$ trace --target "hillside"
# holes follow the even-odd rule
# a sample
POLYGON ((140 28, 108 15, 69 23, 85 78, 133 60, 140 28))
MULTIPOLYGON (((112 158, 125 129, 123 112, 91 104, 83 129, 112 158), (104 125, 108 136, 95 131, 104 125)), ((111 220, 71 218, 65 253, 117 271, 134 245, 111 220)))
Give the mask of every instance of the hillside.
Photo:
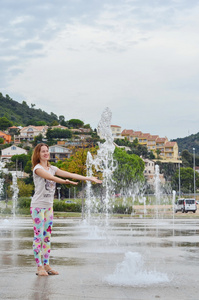
POLYGON ((199 152, 199 131, 197 134, 193 134, 189 136, 182 138, 178 138, 172 141, 176 141, 178 145, 179 149, 179 152, 182 152, 183 150, 187 150, 191 153, 193 153, 193 148, 195 148, 195 152, 198 156, 199 152))
MULTIPOLYGON (((5 117, 9 120, 13 122, 13 125, 20 126, 34 125, 38 122, 43 121, 49 126, 54 120, 58 121, 57 115, 53 113, 49 114, 44 111, 37 109, 33 107, 29 107, 25 101, 22 102, 22 104, 10 98, 8 95, 4 96, 0 92, 0 117, 5 117)), ((193 134, 184 138, 178 138, 171 141, 177 141, 180 153, 184 150, 187 150, 191 153, 193 153, 193 147, 197 156, 199 153, 199 131, 197 134, 193 134)))
POLYGON ((31 124, 31 120, 32 121, 32 125, 39 121, 43 121, 47 123, 47 125, 48 125, 55 120, 58 120, 58 117, 53 113, 49 114, 45 112, 40 109, 36 109, 33 107, 30 108, 24 100, 22 104, 21 104, 16 101, 12 99, 7 95, 4 97, 1 92, 0 95, 0 117, 5 117, 14 123, 13 124, 13 125, 22 126, 26 126, 27 124, 31 124))

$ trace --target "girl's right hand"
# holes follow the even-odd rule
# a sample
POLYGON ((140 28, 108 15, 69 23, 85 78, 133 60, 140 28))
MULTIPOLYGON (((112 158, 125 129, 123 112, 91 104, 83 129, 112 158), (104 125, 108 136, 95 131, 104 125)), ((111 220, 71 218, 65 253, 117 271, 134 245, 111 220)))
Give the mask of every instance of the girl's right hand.
POLYGON ((65 180, 65 184, 67 184, 78 185, 78 182, 71 181, 67 179, 65 180))

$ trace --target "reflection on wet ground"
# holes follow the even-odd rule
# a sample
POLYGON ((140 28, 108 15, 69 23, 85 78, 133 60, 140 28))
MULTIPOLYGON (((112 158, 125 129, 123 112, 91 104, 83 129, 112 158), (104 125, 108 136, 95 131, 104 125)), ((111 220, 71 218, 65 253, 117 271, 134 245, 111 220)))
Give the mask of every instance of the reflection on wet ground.
POLYGON ((197 219, 156 220, 152 219, 115 219, 109 220, 109 225, 102 221, 98 225, 96 221, 89 224, 77 219, 55 219, 52 236, 52 248, 51 265, 60 272, 60 276, 49 276, 49 278, 42 278, 35 275, 36 270, 32 250, 33 231, 31 219, 7 219, 0 219, 0 262, 1 266, 0 273, 0 299, 76 299, 144 299, 175 299, 179 297, 183 299, 198 299, 197 280, 199 273, 198 263, 199 257, 199 223, 197 219), (136 271, 137 265, 139 270, 136 271))

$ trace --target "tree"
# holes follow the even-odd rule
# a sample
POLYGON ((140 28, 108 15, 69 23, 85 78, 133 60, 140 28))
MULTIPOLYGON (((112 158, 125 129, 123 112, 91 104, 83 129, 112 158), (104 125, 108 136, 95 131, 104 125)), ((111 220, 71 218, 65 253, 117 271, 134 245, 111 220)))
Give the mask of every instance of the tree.
POLYGON ((155 160, 155 156, 153 152, 153 151, 150 151, 149 155, 149 159, 153 160, 154 158, 155 160))
POLYGON ((188 167, 192 167, 193 165, 193 155, 187 150, 183 150, 181 154, 182 162, 183 166, 187 168, 188 167))
POLYGON ((57 115, 52 112, 50 113, 51 117, 53 117, 56 121, 58 119, 57 115))
POLYGON ((54 139, 67 138, 71 138, 72 136, 72 132, 70 130, 66 129, 55 128, 55 129, 48 128, 46 135, 47 139, 50 140, 54 139))
POLYGON ((52 121, 50 125, 52 126, 56 126, 60 124, 59 123, 57 120, 53 120, 55 121, 52 121))
POLYGON ((28 108, 29 108, 29 107, 26 101, 22 101, 22 105, 28 108))
POLYGON ((2 138, 0 138, 0 144, 4 144, 4 139, 2 138))
POLYGON ((90 124, 86 124, 85 123, 84 128, 91 129, 91 128, 90 124))
MULTIPOLYGON (((192 168, 188 167, 189 168, 181 168, 180 171, 180 177, 181 187, 181 191, 185 193, 193 192, 194 190, 194 171, 192 168)), ((179 188, 179 172, 177 169, 172 179, 172 187, 174 190, 178 190, 179 188)), ((195 172, 196 188, 196 189, 199 188, 199 176, 198 172, 195 172)))
POLYGON ((113 178, 116 184, 116 190, 118 191, 130 188, 131 187, 133 183, 135 183, 139 181, 144 181, 144 173, 143 175, 144 169, 144 161, 138 156, 134 154, 129 154, 124 150, 119 148, 115 148, 114 155, 113 154, 114 159, 117 161, 117 167, 115 171, 114 170, 113 178))
POLYGON ((171 181, 173 176, 176 171, 176 167, 177 168, 175 164, 171 163, 162 163, 161 161, 157 161, 156 164, 158 164, 160 168, 160 173, 163 174, 164 174, 164 176, 167 181, 171 181))
MULTIPOLYGON (((58 163, 56 163, 56 166, 63 170, 73 173, 76 173, 85 176, 87 175, 87 170, 86 163, 88 150, 92 155, 96 155, 97 153, 97 149, 93 147, 91 148, 79 148, 78 151, 76 147, 76 152, 69 158, 67 158, 63 161, 58 161, 58 163)), ((67 195, 68 191, 68 189, 70 185, 62 185, 62 194, 63 194, 67 195)), ((97 174, 95 170, 93 170, 93 176, 96 176, 100 178, 101 174, 97 174)), ((77 185, 77 189, 81 189, 83 187, 79 185, 78 187, 77 185)))
POLYGON ((65 121, 65 117, 62 115, 60 115, 58 119, 60 123, 60 125, 62 121, 65 121))
POLYGON ((44 121, 37 121, 36 124, 36 126, 44 126, 48 124, 44 121))
POLYGON ((33 145, 34 147, 39 143, 41 143, 43 139, 43 136, 40 132, 40 134, 34 137, 33 145))
POLYGON ((156 149, 155 151, 158 159, 160 159, 161 150, 160 149, 156 149))
POLYGON ((6 130, 7 128, 12 126, 14 124, 5 117, 1 117, 0 120, 0 129, 2 130, 6 130))
POLYGON ((86 166, 87 155, 88 151, 93 155, 96 155, 97 153, 97 148, 91 147, 93 148, 79 148, 78 150, 76 149, 75 153, 71 156, 63 161, 59 161, 58 163, 58 167, 62 169, 72 173, 76 173, 81 175, 86 176, 87 169, 86 166))
POLYGON ((78 119, 71 119, 67 122, 69 127, 72 128, 79 128, 84 126, 84 122, 78 119))
POLYGON ((22 167, 20 168, 24 169, 27 163, 30 159, 29 155, 23 154, 19 154, 21 155, 14 155, 11 157, 11 161, 16 163, 16 161, 18 165, 16 166, 18 167, 22 167))
POLYGON ((28 197, 32 196, 34 187, 33 188, 33 184, 27 184, 22 180, 18 180, 17 184, 18 183, 19 192, 18 196, 21 197, 28 197))

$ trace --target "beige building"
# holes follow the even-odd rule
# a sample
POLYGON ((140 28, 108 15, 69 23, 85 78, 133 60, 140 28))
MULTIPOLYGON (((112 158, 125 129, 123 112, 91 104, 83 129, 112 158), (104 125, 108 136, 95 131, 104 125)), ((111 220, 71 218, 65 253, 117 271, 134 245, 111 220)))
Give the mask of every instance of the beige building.
POLYGON ((3 149, 2 149, 1 153, 2 151, 1 160, 4 161, 9 161, 13 155, 17 155, 26 154, 27 156, 27 152, 26 150, 19 147, 15 145, 13 145, 7 148, 3 149))
POLYGON ((112 137, 113 135, 114 139, 121 138, 121 127, 116 125, 111 125, 112 137))
POLYGON ((23 127, 20 131, 20 135, 14 137, 16 143, 20 143, 20 141, 25 140, 29 141, 33 141, 35 136, 38 136, 40 133, 45 139, 48 127, 47 125, 43 126, 34 126, 30 125, 26 127, 23 127))
POLYGON ((168 141, 167 137, 162 138, 157 135, 152 135, 149 133, 143 133, 140 131, 136 131, 124 129, 121 133, 121 138, 123 139, 125 138, 132 142, 136 139, 138 140, 139 144, 143 145, 147 147, 148 151, 152 151, 156 157, 166 161, 177 162, 179 157, 178 156, 178 147, 177 142, 172 142, 168 141))
MULTIPOLYGON (((145 164, 144 175, 146 179, 148 184, 153 185, 154 185, 155 177, 155 162, 149 159, 143 159, 143 160, 145 164)), ((163 174, 159 174, 159 178, 161 183, 164 184, 165 184, 165 179, 163 174)))
POLYGON ((149 151, 155 152, 156 150, 156 140, 160 137, 157 135, 150 135, 149 139, 148 137, 147 147, 149 151))
POLYGON ((179 154, 177 142, 171 142, 169 141, 165 143, 164 151, 165 155, 165 157, 167 160, 170 159, 176 159, 176 161, 179 157, 179 154))

